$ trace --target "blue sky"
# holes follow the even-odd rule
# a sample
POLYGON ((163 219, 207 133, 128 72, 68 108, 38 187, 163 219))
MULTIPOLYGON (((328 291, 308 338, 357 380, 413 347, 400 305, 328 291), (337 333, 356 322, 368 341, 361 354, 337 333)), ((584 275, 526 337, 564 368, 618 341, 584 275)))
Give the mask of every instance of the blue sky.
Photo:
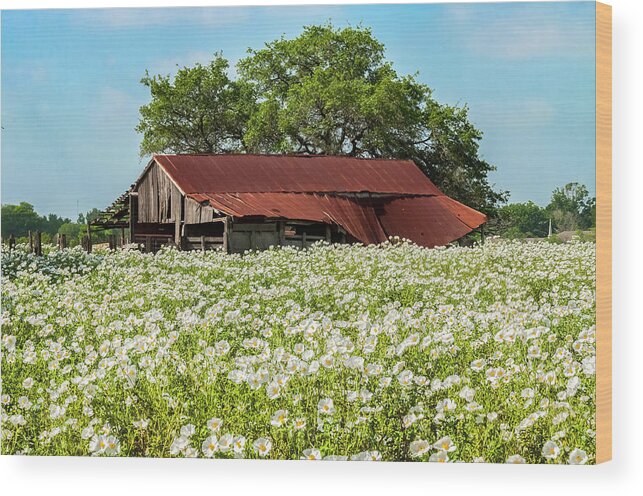
POLYGON ((480 154, 499 169, 490 179, 500 188, 511 191, 511 201, 533 200, 544 206, 554 188, 574 180, 585 184, 593 195, 595 191, 595 46, 593 2, 548 3, 431 4, 417 5, 344 5, 314 6, 2 11, 2 137, 1 160, 2 203, 31 202, 41 214, 52 212, 76 219, 77 212, 105 206, 128 188, 146 163, 137 156, 140 137, 134 129, 138 121, 138 108, 149 100, 149 93, 139 82, 145 72, 171 74, 180 66, 207 62, 215 51, 221 51, 233 64, 250 48, 257 48, 283 34, 290 38, 301 32, 302 26, 330 21, 337 26, 361 24, 372 28, 374 35, 387 46, 387 57, 400 74, 419 72, 418 79, 432 87, 437 101, 470 106, 470 118, 484 134, 480 154))

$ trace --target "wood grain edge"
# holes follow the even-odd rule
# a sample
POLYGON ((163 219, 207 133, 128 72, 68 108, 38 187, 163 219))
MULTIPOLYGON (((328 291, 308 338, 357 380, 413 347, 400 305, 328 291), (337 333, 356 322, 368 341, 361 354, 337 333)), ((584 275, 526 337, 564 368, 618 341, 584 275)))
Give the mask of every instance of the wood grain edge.
POLYGON ((612 160, 612 6, 596 2, 596 178, 597 204, 596 257, 597 261, 596 290, 596 463, 601 463, 612 459, 612 299, 612 229, 611 225, 612 211, 612 180, 611 176, 612 160))

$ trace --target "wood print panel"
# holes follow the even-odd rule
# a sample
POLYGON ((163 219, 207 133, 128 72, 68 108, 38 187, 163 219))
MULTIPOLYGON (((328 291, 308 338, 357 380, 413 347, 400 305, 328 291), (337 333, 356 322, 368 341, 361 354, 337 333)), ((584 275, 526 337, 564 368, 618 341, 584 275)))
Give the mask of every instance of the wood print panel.
POLYGON ((611 227, 612 210, 611 206, 612 128, 612 105, 612 67, 612 35, 611 6, 597 3, 596 8, 596 138, 597 200, 597 289, 596 306, 597 332, 596 355, 596 462, 600 463, 610 460, 612 456, 612 346, 611 342, 612 324, 612 311, 611 306, 612 284, 611 261, 612 252, 611 227))

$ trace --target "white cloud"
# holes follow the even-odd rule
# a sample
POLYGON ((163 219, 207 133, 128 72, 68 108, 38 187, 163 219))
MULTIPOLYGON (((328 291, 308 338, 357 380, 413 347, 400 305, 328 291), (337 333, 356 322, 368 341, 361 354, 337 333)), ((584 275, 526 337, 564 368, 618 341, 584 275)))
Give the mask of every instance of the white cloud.
POLYGON ((107 86, 97 91, 92 113, 94 117, 91 121, 90 126, 94 128, 94 132, 98 129, 102 132, 109 130, 121 132, 125 129, 130 132, 136 124, 138 117, 138 112, 141 102, 131 95, 123 91, 113 87, 107 86))
POLYGON ((495 58, 518 59, 555 56, 560 57, 594 57, 594 24, 589 16, 577 16, 563 15, 557 11, 555 4, 549 4, 546 8, 542 5, 514 4, 508 9, 494 9, 490 3, 481 10, 463 5, 450 7, 448 11, 451 21, 458 24, 469 33, 463 40, 464 46, 469 50, 479 55, 495 58))
MULTIPOLYGON (((493 128, 497 133, 499 129, 514 129, 527 127, 531 129, 544 128, 550 125, 557 117, 559 113, 556 107, 549 100, 538 98, 526 98, 518 101, 488 101, 476 103, 475 107, 470 109, 472 119, 478 124, 482 123, 486 124, 493 123, 493 128)), ((490 128, 487 124, 486 128, 490 128)))
MULTIPOLYGON (((31 59, 27 61, 21 61, 20 63, 12 64, 11 69, 11 77, 17 80, 21 80, 23 84, 36 85, 42 85, 48 82, 50 77, 49 70, 47 69, 42 61, 31 59)), ((8 70, 4 66, 3 69, 8 70)))
POLYGON ((167 7, 165 8, 118 8, 96 9, 81 9, 74 12, 74 20, 79 23, 85 24, 95 24, 105 27, 119 29, 141 27, 175 25, 188 24, 214 27, 234 23, 247 21, 249 16, 249 10, 230 7, 204 8, 194 7, 189 8, 179 7, 167 7))

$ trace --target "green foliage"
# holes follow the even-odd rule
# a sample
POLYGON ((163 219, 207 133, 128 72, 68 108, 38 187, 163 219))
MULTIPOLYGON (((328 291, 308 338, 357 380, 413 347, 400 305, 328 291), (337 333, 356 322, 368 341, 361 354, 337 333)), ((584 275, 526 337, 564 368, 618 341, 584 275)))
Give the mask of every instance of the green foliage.
POLYGON ((29 231, 40 231, 48 235, 48 239, 57 233, 59 228, 70 219, 64 219, 54 214, 50 214, 47 216, 41 216, 35 211, 34 206, 26 202, 22 202, 19 205, 7 204, 2 205, 1 210, 1 232, 3 238, 7 238, 12 234, 17 238, 28 236, 29 231))
MULTIPOLYGON (((99 216, 100 210, 95 208, 85 213, 79 214, 78 221, 74 223, 70 219, 60 217, 55 214, 49 214, 45 216, 41 216, 37 213, 32 205, 26 202, 22 202, 18 205, 2 204, 2 238, 6 240, 12 233, 15 237, 17 243, 29 243, 28 233, 38 231, 42 232, 41 241, 44 244, 54 243, 56 234, 66 234, 68 247, 75 246, 80 244, 87 231, 87 223, 99 216)), ((109 234, 118 234, 110 230, 92 231, 92 238, 95 243, 105 243, 109 234)))
POLYGON ((58 233, 65 235, 67 240, 68 246, 73 246, 78 245, 80 241, 85 232, 85 225, 76 223, 69 222, 64 224, 59 228, 58 233))
MULTIPOLYGON (((543 208, 531 201, 505 205, 497 209, 497 216, 488 224, 489 232, 508 238, 543 237, 548 236, 549 222, 551 218, 554 235, 549 240, 553 242, 564 242, 554 234, 557 232, 570 231, 582 231, 596 227, 596 198, 590 198, 586 186, 576 183, 570 183, 562 187, 556 188, 552 193, 551 201, 547 207, 543 208)), ((582 234, 582 240, 591 241, 592 235, 582 234)))
POLYGON ((564 186, 555 190, 552 194, 550 204, 547 206, 547 210, 551 216, 556 230, 559 232, 564 231, 572 231, 586 229, 596 226, 596 199, 590 197, 586 187, 578 183, 569 183, 564 186))
POLYGON ((578 230, 574 236, 577 241, 582 242, 596 242, 596 228, 592 228, 586 231, 578 230))
POLYGON ((548 233, 548 223, 549 219, 546 210, 531 201, 523 203, 513 203, 499 207, 497 216, 499 228, 503 236, 509 238, 536 237, 545 237, 548 233))
POLYGON ((180 69, 175 78, 146 75, 142 81, 151 91, 151 102, 141 108, 141 118, 137 131, 142 132, 141 155, 163 152, 188 153, 232 152, 321 154, 392 158, 413 160, 445 193, 466 204, 490 214, 506 197, 506 193, 494 191, 486 176, 494 167, 479 157, 479 143, 483 134, 468 121, 468 108, 443 105, 434 100, 430 88, 418 82, 415 75, 400 76, 385 58, 384 47, 373 35, 370 29, 361 27, 336 28, 327 24, 307 27, 294 39, 281 38, 266 44, 262 50, 249 50, 249 55, 238 63, 239 79, 233 80, 227 76, 228 63, 218 54, 208 67, 200 66, 180 69))
POLYGON ((140 148, 141 156, 152 153, 166 152, 173 153, 197 153, 230 152, 242 149, 242 139, 245 132, 245 125, 254 106, 254 98, 251 87, 243 82, 232 81, 227 75, 228 63, 220 54, 215 54, 213 61, 206 66, 198 64, 191 68, 182 68, 172 80, 167 76, 150 76, 148 72, 140 82, 150 89, 152 101, 140 108, 141 119, 136 129, 144 135, 140 148))
POLYGON ((97 218, 98 218, 101 212, 100 209, 94 207, 89 211, 85 213, 80 213, 78 216, 77 223, 83 225, 88 224, 86 223, 91 222, 97 218))

